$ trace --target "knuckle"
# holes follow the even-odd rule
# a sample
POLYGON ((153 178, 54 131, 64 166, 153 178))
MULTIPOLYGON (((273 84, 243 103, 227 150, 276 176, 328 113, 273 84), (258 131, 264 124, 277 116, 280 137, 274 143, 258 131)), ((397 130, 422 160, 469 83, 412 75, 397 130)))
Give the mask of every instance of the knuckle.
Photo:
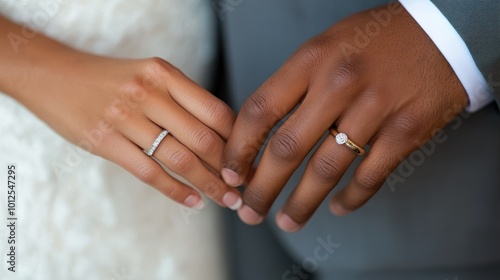
POLYGON ((330 38, 323 36, 319 36, 312 39, 305 43, 300 49, 298 53, 298 59, 304 64, 308 65, 312 62, 322 61, 329 52, 330 48, 330 38))
POLYGON ((194 133, 194 142, 199 152, 204 155, 212 154, 213 153, 220 150, 218 144, 219 144, 218 137, 214 132, 207 129, 200 129, 194 133))
POLYGON ((168 79, 176 77, 180 72, 180 70, 161 58, 157 57, 152 57, 144 60, 143 69, 144 74, 143 78, 140 82, 151 82, 151 79, 155 80, 160 79, 168 79))
POLYGON ((185 151, 181 149, 170 149, 167 158, 172 170, 180 174, 181 175, 186 173, 190 171, 193 166, 194 156, 186 151, 185 151))
POLYGON ((330 86, 331 90, 326 92, 330 93, 341 94, 351 94, 357 88, 361 87, 362 85, 360 82, 360 76, 361 76, 359 68, 354 62, 347 62, 343 60, 336 64, 334 69, 333 69, 329 86, 330 86))
POLYGON ((128 105, 119 98, 112 100, 112 102, 104 109, 103 116, 104 114, 104 119, 112 123, 116 123, 120 122, 124 120, 129 116, 131 112, 131 108, 127 106, 128 105))
POLYGON ((297 201, 295 202, 290 204, 286 206, 286 210, 284 212, 292 219, 296 222, 300 224, 307 222, 315 208, 313 207, 309 204, 304 201, 297 201))
POLYGON ((241 112, 242 117, 247 121, 251 123, 252 122, 261 122, 267 118, 271 111, 271 107, 268 100, 267 101, 266 95, 261 92, 257 92, 250 96, 242 107, 241 112))
POLYGON ((249 206, 259 214, 264 215, 267 211, 269 207, 270 203, 266 197, 266 196, 261 190, 253 188, 246 188, 244 194, 244 203, 249 206))
POLYGON ((340 175, 342 171, 340 167, 341 165, 336 158, 329 154, 324 155, 320 156, 311 160, 311 169, 314 174, 320 181, 326 183, 330 183, 336 180, 340 175))
POLYGON ((132 108, 136 108, 139 104, 141 102, 148 98, 151 94, 147 89, 142 86, 135 86, 137 87, 132 87, 127 90, 123 94, 128 105, 132 108))
POLYGON ((209 197, 213 199, 217 199, 222 196, 222 194, 223 188, 215 183, 213 182, 208 182, 202 189, 203 193, 209 197))
POLYGON ((147 184, 150 185, 154 184, 157 180, 160 174, 160 171, 158 167, 151 163, 143 163, 136 168, 136 171, 135 175, 138 179, 147 184))
POLYGON ((162 191, 163 194, 164 192, 164 195, 174 200, 177 200, 177 198, 180 194, 181 193, 178 187, 172 186, 166 186, 162 191))
POLYGON ((369 193, 373 193, 377 191, 378 191, 379 187, 384 183, 384 176, 378 172, 373 170, 366 170, 364 171, 359 173, 354 176, 354 180, 357 186, 359 187, 363 190, 368 192, 369 193))
POLYGON ((282 161, 289 161, 296 160, 299 155, 301 150, 301 146, 299 137, 293 131, 287 130, 282 129, 275 134, 271 139, 269 143, 269 147, 270 151, 275 158, 282 161))
POLYGON ((261 144, 248 142, 243 146, 242 146, 237 154, 233 157, 239 159, 241 163, 248 166, 252 165, 258 154, 260 149, 260 145, 261 144))
POLYGON ((408 114, 404 116, 398 116, 395 121, 392 127, 396 133, 402 139, 418 139, 421 133, 422 123, 419 119, 411 115, 408 114))
POLYGON ((162 59, 158 57, 153 57, 146 59, 143 61, 144 65, 144 70, 149 73, 156 73, 164 70, 170 66, 171 66, 169 63, 162 59))
POLYGON ((138 107, 140 103, 141 103, 148 98, 151 97, 151 92, 144 87, 139 81, 132 81, 121 86, 119 97, 117 100, 121 105, 121 106, 125 107, 130 110, 138 107))
POLYGON ((341 61, 337 66, 336 69, 334 77, 335 77, 334 82, 338 82, 341 85, 347 84, 349 85, 358 80, 359 75, 359 71, 357 66, 356 63, 350 62, 341 61))
POLYGON ((254 147, 254 144, 248 143, 241 143, 241 145, 234 146, 230 147, 231 146, 227 145, 224 151, 223 158, 224 166, 240 173, 253 163, 258 153, 258 148, 254 147))
POLYGON ((219 124, 223 124, 232 125, 228 122, 231 122, 234 118, 234 114, 230 108, 225 104, 222 102, 212 102, 208 107, 208 115, 209 121, 212 123, 219 124))

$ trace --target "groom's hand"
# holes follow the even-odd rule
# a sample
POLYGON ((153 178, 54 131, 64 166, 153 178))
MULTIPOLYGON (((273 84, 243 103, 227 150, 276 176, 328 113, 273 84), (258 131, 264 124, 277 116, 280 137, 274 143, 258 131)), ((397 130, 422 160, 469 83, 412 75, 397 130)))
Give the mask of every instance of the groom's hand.
MULTIPOLYGON (((224 168, 222 174, 227 184, 235 186, 243 184, 262 145, 273 126, 299 105, 296 109, 271 138, 255 173, 249 180, 244 193, 244 205, 238 212, 241 219, 247 224, 257 224, 261 222, 287 181, 313 147, 332 126, 360 147, 371 146, 370 150, 364 157, 348 186, 337 193, 331 200, 330 207, 336 215, 344 215, 360 207, 376 193, 392 170, 409 154, 451 120, 469 101, 461 84, 443 56, 411 16, 398 3, 380 8, 355 15, 337 24, 305 44, 270 78, 247 100, 241 110, 224 152, 224 168)), ((338 144, 333 136, 329 135, 309 160, 303 177, 277 216, 277 223, 284 231, 296 231, 304 225, 324 199, 337 184, 357 154, 346 145, 338 144)))

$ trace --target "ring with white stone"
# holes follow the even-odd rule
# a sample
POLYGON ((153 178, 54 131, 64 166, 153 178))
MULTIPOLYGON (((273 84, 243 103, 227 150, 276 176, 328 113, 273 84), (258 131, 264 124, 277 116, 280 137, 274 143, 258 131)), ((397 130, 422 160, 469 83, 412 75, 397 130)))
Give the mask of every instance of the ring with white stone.
POLYGON ((348 139, 347 135, 344 133, 340 133, 333 128, 330 128, 329 130, 331 134, 335 137, 337 144, 342 145, 344 144, 350 149, 358 155, 360 156, 365 154, 365 150, 361 147, 356 144, 352 141, 348 139))
POLYGON ((148 151, 143 151, 150 157, 152 157, 155 151, 159 145, 168 134, 169 133, 167 130, 163 130, 155 140, 148 151))

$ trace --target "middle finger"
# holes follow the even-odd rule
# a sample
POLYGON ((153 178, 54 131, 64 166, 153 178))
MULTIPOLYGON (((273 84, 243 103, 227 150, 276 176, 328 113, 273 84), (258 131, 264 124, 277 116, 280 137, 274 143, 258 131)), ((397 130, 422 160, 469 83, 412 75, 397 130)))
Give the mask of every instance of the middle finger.
MULTIPOLYGON (((344 144, 339 144, 333 134, 329 133, 327 137, 310 159, 303 176, 297 187, 291 194, 283 208, 277 215, 276 220, 279 227, 285 231, 291 232, 299 230, 309 219, 328 194, 338 183, 351 164, 358 155, 344 144)), ((345 113, 338 122, 338 128, 334 128, 339 132, 345 133, 350 141, 363 148, 378 130, 382 122, 383 113, 369 104, 359 106, 355 106, 345 113)))
POLYGON ((304 159, 307 154, 319 140, 325 132, 337 118, 348 100, 336 97, 338 93, 347 94, 354 91, 357 87, 328 87, 321 83, 315 83, 311 88, 302 103, 270 140, 255 173, 243 195, 244 206, 238 212, 241 219, 248 224, 257 224, 261 222, 276 198, 290 177, 304 159), (325 89, 330 89, 331 94, 325 93, 325 89))

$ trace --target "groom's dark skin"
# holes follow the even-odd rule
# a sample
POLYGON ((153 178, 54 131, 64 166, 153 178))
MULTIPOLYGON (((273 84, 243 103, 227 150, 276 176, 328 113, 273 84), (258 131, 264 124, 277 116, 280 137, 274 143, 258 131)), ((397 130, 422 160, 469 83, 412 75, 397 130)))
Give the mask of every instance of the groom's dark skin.
MULTIPOLYGON (((271 77, 254 93, 250 96, 241 109, 224 152, 222 176, 229 185, 238 186, 248 179, 243 197, 244 205, 238 212, 243 222, 253 225, 260 223, 268 212, 272 204, 290 177, 313 147, 332 125, 360 146, 369 145, 370 149, 355 172, 351 182, 331 199, 330 208, 334 214, 345 215, 366 203, 380 188, 390 173, 407 156, 446 125, 452 117, 464 109, 468 102, 467 94, 449 64, 426 34, 400 4, 392 4, 374 10, 356 14, 331 27, 323 33, 307 42, 271 77), (271 128, 300 103, 299 107, 271 138, 254 175, 247 179, 256 156, 271 128)), ((328 136, 308 162, 304 175, 276 217, 278 225, 285 231, 297 231, 303 226, 339 181, 357 155, 346 147, 338 144, 332 136, 328 136)))

